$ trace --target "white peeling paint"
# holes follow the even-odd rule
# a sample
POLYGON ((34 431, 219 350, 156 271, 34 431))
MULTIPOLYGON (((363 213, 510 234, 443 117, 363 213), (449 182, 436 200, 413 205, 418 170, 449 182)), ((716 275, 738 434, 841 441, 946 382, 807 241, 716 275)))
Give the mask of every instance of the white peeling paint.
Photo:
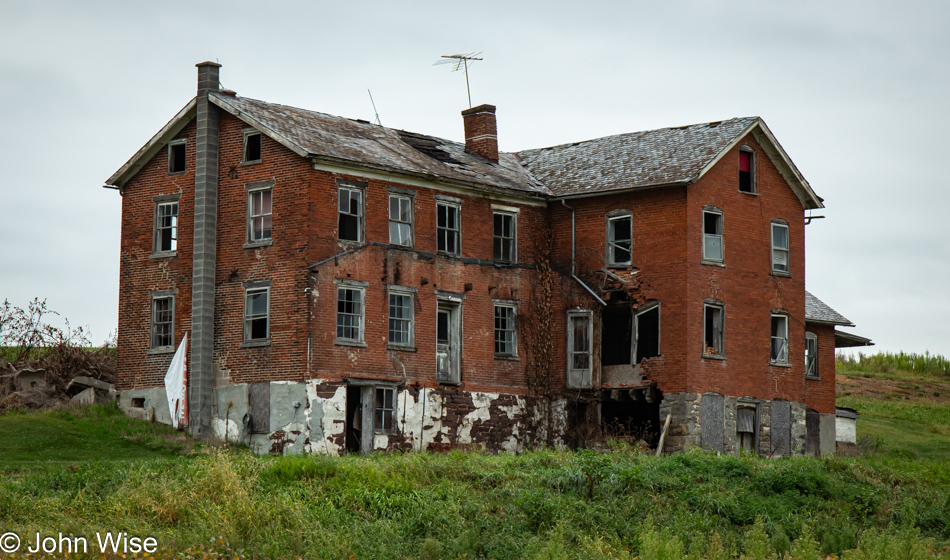
POLYGON ((215 438, 223 441, 226 436, 229 442, 240 442, 240 429, 236 421, 230 419, 226 420, 222 418, 212 418, 212 427, 215 438))

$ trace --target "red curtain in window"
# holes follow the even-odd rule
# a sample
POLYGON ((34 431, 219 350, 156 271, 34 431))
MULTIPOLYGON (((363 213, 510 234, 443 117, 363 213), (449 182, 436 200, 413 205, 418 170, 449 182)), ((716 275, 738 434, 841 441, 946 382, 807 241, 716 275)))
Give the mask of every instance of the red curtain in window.
POLYGON ((739 152, 739 171, 750 172, 751 170, 751 154, 747 152, 739 152))

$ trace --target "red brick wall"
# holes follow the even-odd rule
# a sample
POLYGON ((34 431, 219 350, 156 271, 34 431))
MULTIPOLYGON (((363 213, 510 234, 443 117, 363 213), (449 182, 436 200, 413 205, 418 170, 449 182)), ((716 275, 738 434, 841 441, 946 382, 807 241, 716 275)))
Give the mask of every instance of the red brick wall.
POLYGON ((755 149, 756 194, 738 192, 738 147, 731 150, 699 181, 688 189, 687 215, 688 325, 687 332, 689 392, 713 391, 734 396, 750 396, 764 399, 783 398, 802 403, 804 399, 804 281, 805 275, 803 205, 751 134, 739 143, 755 149), (707 297, 723 301, 726 310, 724 352, 726 360, 703 358, 703 301, 707 297), (724 267, 702 264, 702 212, 705 205, 718 207, 723 213, 724 267), (770 335, 771 309, 786 309, 789 317, 789 367, 770 366, 770 335), (771 219, 783 219, 788 222, 790 239, 790 277, 771 275, 771 219))
POLYGON ((830 414, 835 412, 836 404, 835 353, 834 327, 829 325, 821 325, 813 323, 807 323, 807 331, 816 334, 818 339, 818 374, 821 380, 808 379, 804 380, 805 388, 805 399, 806 407, 815 410, 820 413, 830 414))

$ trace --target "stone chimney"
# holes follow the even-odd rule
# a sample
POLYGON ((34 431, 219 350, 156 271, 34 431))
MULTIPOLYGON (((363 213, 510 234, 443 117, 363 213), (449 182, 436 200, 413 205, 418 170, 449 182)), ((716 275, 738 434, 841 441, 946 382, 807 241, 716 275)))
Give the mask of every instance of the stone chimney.
POLYGON ((465 136, 465 152, 481 156, 497 164, 499 157, 498 153, 497 132, 495 113, 496 106, 485 104, 462 111, 465 136))
POLYGON ((213 354, 215 291, 216 227, 219 119, 218 108, 209 101, 209 93, 219 91, 219 64, 214 62, 198 63, 196 147, 192 291, 192 330, 190 338, 190 360, 188 364, 189 390, 189 427, 193 436, 198 439, 208 439, 211 435, 211 412, 213 373, 213 354))

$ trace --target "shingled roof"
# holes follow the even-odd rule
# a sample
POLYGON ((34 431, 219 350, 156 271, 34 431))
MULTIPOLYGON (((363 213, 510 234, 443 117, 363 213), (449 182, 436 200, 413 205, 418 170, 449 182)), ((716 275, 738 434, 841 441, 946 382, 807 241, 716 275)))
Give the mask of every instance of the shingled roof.
POLYGON ((855 326, 852 322, 823 302, 806 290, 805 295, 806 321, 810 322, 851 327, 855 326))
POLYGON ((500 154, 497 164, 482 157, 465 152, 465 145, 439 138, 388 128, 365 122, 248 98, 212 93, 210 98, 214 104, 249 123, 302 156, 315 158, 330 163, 346 163, 392 172, 399 172, 431 180, 453 182, 522 192, 533 195, 548 195, 553 194, 528 174, 512 154, 500 154))

